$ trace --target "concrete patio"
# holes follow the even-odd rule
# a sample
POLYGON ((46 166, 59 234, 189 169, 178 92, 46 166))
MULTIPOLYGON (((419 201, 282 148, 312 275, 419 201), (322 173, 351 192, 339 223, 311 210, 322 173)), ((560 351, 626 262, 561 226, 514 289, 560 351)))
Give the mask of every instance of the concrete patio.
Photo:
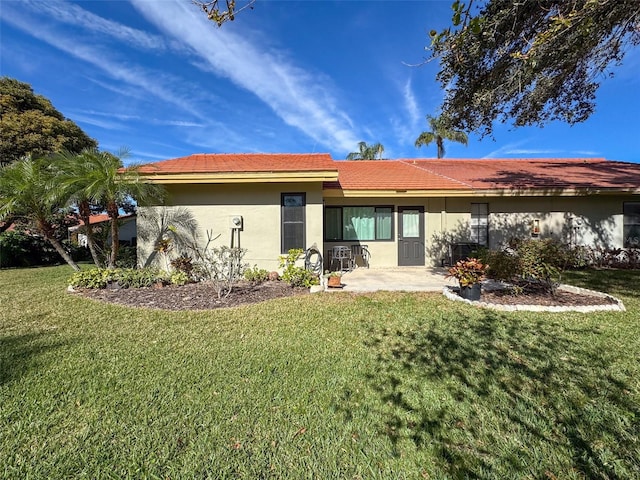
POLYGON ((446 270, 442 268, 430 267, 401 267, 367 268, 361 267, 343 274, 342 279, 343 288, 331 288, 327 291, 370 292, 383 290, 390 291, 436 291, 441 292, 445 285, 454 285, 456 281, 445 279, 446 270))

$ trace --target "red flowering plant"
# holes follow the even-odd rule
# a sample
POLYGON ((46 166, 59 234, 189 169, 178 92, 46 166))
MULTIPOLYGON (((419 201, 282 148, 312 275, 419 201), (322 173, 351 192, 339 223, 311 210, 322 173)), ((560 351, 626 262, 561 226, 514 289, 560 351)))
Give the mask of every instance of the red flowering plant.
POLYGON ((476 258, 470 258, 458 261, 455 265, 449 268, 446 278, 455 278, 458 280, 461 287, 471 286, 479 283, 485 279, 487 267, 489 266, 484 264, 476 258))

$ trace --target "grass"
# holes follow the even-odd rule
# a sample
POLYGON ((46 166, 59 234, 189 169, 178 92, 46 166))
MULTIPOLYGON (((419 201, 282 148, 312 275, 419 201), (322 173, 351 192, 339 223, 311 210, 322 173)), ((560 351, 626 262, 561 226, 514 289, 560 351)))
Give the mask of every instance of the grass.
POLYGON ((640 478, 640 284, 638 272, 612 271, 571 273, 573 283, 607 291, 623 299, 628 311, 566 314, 484 311, 432 294, 381 293, 355 296, 346 293, 289 298, 241 308, 207 312, 164 312, 105 305, 65 293, 69 270, 64 267, 0 271, 0 478, 316 478, 320 479, 507 478, 640 478))

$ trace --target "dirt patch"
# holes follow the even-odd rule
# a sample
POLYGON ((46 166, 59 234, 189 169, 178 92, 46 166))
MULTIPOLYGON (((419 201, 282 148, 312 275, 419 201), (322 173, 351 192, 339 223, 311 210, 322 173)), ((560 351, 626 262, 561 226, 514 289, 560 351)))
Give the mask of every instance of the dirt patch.
POLYGON ((242 281, 235 286, 229 296, 218 299, 217 294, 212 285, 205 282, 180 286, 171 285, 160 288, 96 289, 86 289, 78 290, 77 294, 90 298, 102 301, 135 307, 169 310, 204 310, 233 307, 261 302, 273 299, 308 294, 309 290, 305 288, 294 288, 282 281, 270 281, 259 284, 242 281))
POLYGON ((499 305, 529 305, 552 306, 564 306, 568 307, 581 306, 611 305, 617 303, 614 299, 610 297, 597 296, 580 293, 574 293, 562 290, 558 290, 554 296, 544 292, 529 292, 525 294, 515 295, 512 290, 506 289, 502 290, 482 290, 481 302, 499 305))

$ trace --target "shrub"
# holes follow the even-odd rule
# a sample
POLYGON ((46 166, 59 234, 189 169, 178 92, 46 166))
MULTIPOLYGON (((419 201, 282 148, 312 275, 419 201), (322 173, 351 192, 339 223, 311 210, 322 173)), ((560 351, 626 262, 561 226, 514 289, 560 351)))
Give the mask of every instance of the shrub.
POLYGON ((471 286, 480 283, 485 277, 485 272, 488 267, 479 260, 475 258, 469 258, 467 259, 458 261, 455 265, 449 268, 446 277, 452 277, 457 279, 461 287, 471 286))
POLYGON ((542 240, 530 240, 524 241, 517 247, 517 253, 520 260, 520 277, 526 282, 542 285, 546 291, 554 294, 559 283, 561 271, 565 269, 565 259, 562 250, 561 244, 551 239, 546 239, 542 240))
POLYGON ((267 270, 258 268, 257 265, 252 268, 247 269, 244 273, 245 279, 251 282, 258 283, 262 283, 268 281, 271 273, 267 270))
POLYGON ((116 278, 116 281, 121 288, 132 288, 149 287, 159 283, 167 283, 167 278, 166 273, 160 270, 149 268, 134 269, 130 268, 118 269, 119 273, 116 278))
POLYGON ((185 255, 181 255, 170 262, 172 268, 178 272, 182 272, 190 276, 191 276, 194 268, 193 263, 193 259, 189 256, 185 255))
POLYGON ((194 266, 194 276, 198 279, 211 281, 216 291, 218 298, 222 298, 227 296, 231 293, 233 286, 238 279, 242 278, 247 265, 242 262, 247 249, 224 247, 209 249, 208 247, 203 251, 198 251, 199 259, 194 266))
POLYGON ((512 242, 510 248, 500 251, 491 251, 486 253, 484 260, 490 264, 488 276, 494 279, 519 284, 524 290, 537 287, 541 287, 549 293, 554 294, 560 281, 562 273, 569 265, 576 263, 576 253, 566 246, 552 239, 526 240, 512 242))
POLYGON ((188 274, 182 271, 175 271, 171 273, 170 278, 170 283, 173 285, 183 286, 189 283, 191 279, 190 278, 188 274))
POLYGON ((514 250, 507 249, 505 250, 485 250, 481 255, 480 259, 484 264, 488 265, 486 273, 487 277, 495 280, 506 281, 511 280, 519 268, 519 260, 514 250))
POLYGON ((106 288, 107 284, 115 280, 116 270, 112 269, 94 268, 87 270, 82 270, 73 274, 69 281, 69 285, 73 287, 93 289, 101 289, 106 288))
POLYGON ((110 284, 116 284, 122 288, 132 288, 149 287, 157 283, 165 283, 167 279, 165 273, 159 270, 146 268, 142 269, 120 269, 92 268, 94 269, 84 270, 74 273, 68 283, 73 287, 93 289, 101 289, 105 288, 110 284))
MULTIPOLYGON (((21 231, 8 231, 0 234, 0 268, 24 267, 59 264, 64 261, 51 245, 51 244, 39 236, 31 235, 21 231)), ((61 243, 65 249, 76 262, 90 258, 88 249, 78 246, 63 239, 61 243)))
POLYGON ((304 287, 308 288, 313 285, 317 285, 320 283, 317 275, 310 271, 302 267, 296 266, 295 263, 300 257, 303 252, 303 249, 291 249, 286 256, 282 256, 279 258, 280 262, 280 267, 283 268, 282 279, 293 287, 304 287))
POLYGON ((118 251, 117 266, 121 268, 125 268, 134 269, 137 267, 137 248, 132 246, 121 246, 118 251))
POLYGON ((32 237, 21 232, 13 231, 9 231, 0 234, 0 268, 15 267, 23 267, 37 264, 35 254, 37 250, 34 247, 32 237))

